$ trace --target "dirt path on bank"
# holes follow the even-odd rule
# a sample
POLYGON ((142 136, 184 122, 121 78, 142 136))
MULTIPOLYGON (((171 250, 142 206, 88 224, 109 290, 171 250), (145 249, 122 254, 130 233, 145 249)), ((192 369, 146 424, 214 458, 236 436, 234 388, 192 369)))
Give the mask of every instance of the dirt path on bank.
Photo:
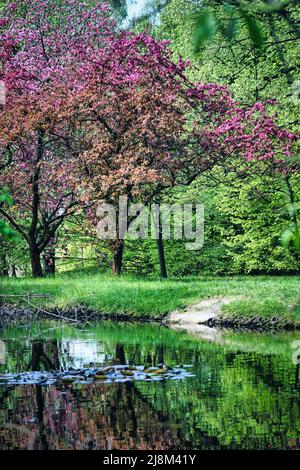
POLYGON ((198 302, 191 305, 182 311, 175 311, 170 314, 168 318, 169 326, 174 329, 182 329, 192 333, 194 333, 206 339, 214 341, 219 341, 221 338, 221 332, 214 328, 205 325, 206 322, 220 314, 222 305, 228 304, 235 298, 231 297, 218 297, 198 302))

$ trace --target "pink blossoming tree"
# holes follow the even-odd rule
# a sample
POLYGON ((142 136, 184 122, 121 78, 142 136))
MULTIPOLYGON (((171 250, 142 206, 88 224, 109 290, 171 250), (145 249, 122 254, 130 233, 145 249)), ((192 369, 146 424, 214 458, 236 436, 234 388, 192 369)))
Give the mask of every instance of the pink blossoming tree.
MULTIPOLYGON (((52 245, 58 228, 81 205, 93 222, 97 203, 103 200, 116 205, 120 195, 127 195, 129 202, 139 201, 150 202, 167 188, 179 183, 188 184, 201 174, 220 162, 224 163, 237 156, 247 160, 260 159, 284 167, 283 155, 289 157, 295 136, 279 128, 260 103, 249 109, 241 108, 232 98, 227 88, 212 84, 194 84, 187 79, 185 72, 189 64, 181 60, 174 64, 166 42, 156 40, 146 34, 136 34, 117 30, 106 3, 100 3, 92 7, 78 0, 67 0, 61 4, 48 0, 18 0, 7 5, 5 13, 0 19, 0 80, 4 81, 7 93, 5 106, 1 106, 0 125, 0 163, 3 168, 0 178, 0 186, 8 185, 14 200, 14 207, 0 206, 0 214, 6 218, 28 243, 33 276, 42 276, 41 254, 52 245)), ((123 246, 122 240, 116 240, 114 247, 114 270, 118 275, 121 271, 123 246)))

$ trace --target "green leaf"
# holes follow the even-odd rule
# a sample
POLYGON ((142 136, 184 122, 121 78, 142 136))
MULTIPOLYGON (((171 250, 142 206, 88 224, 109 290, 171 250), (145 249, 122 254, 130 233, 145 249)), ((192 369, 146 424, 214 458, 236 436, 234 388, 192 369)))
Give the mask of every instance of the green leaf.
POLYGON ((296 227, 297 228, 293 227, 294 228, 289 228, 284 231, 281 236, 281 243, 284 248, 288 248, 289 246, 293 246, 295 250, 295 251, 300 253, 300 230, 296 227))
POLYGON ((229 3, 225 2, 223 5, 224 12, 227 13, 231 14, 237 11, 236 6, 233 5, 229 3))
POLYGON ((2 238, 6 241, 16 241, 17 239, 17 235, 15 231, 10 228, 8 224, 4 221, 0 219, 0 239, 2 238))
POLYGON ((293 238, 293 231, 289 228, 282 233, 281 238, 281 243, 284 248, 288 248, 293 238))
POLYGON ((298 229, 297 228, 294 238, 294 245, 296 252, 299 252, 300 254, 300 230, 298 229))
POLYGON ((237 18, 231 18, 227 21, 227 25, 225 27, 221 25, 220 27, 223 33, 224 37, 228 39, 228 40, 232 40, 237 34, 238 28, 238 22, 237 18))
POLYGON ((217 21, 215 15, 211 12, 207 11, 196 17, 196 21, 194 37, 194 46, 195 52, 198 52, 203 41, 210 40, 215 36, 216 30, 217 21))
POLYGON ((262 4, 256 6, 256 10, 265 13, 270 13, 279 11, 285 8, 290 2, 290 0, 279 1, 277 0, 272 0, 267 3, 265 2, 262 4))
POLYGON ((263 45, 264 41, 264 37, 262 31, 260 27, 256 21, 253 16, 249 15, 245 10, 240 10, 240 13, 249 32, 249 34, 252 40, 255 47, 259 48, 263 45))
POLYGON ((12 205, 13 204, 13 200, 10 195, 9 192, 8 188, 4 187, 6 188, 2 188, 0 194, 0 202, 4 202, 8 204, 8 205, 12 205))

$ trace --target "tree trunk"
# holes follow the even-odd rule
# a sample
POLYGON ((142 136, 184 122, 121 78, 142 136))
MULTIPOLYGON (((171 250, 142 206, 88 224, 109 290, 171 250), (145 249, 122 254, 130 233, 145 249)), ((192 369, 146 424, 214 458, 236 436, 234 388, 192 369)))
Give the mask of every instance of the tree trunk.
POLYGON ((36 402, 37 416, 38 430, 37 435, 37 439, 33 446, 33 450, 48 450, 49 446, 48 445, 47 438, 45 430, 44 416, 45 408, 45 404, 43 394, 42 385, 35 385, 36 389, 36 402))
POLYGON ((46 275, 54 275, 55 273, 55 253, 50 253, 52 254, 48 254, 43 257, 44 267, 44 271, 46 275))
POLYGON ((6 259, 6 257, 5 253, 4 253, 0 255, 0 275, 4 277, 5 277, 9 276, 9 271, 6 259))
POLYGON ((30 252, 31 264, 32 272, 32 276, 35 277, 43 277, 43 273, 42 269, 40 253, 39 251, 35 249, 31 249, 30 252))
POLYGON ((165 257, 163 239, 161 230, 159 230, 159 232, 157 240, 157 244, 159 260, 160 268, 160 275, 162 278, 166 278, 168 277, 167 272, 165 257))
MULTIPOLYGON (((32 343, 32 356, 31 367, 33 371, 40 371, 41 369, 41 365, 44 365, 43 366, 46 371, 57 370, 55 363, 54 363, 46 353, 44 349, 44 345, 43 341, 38 340, 34 340, 32 343)), ((53 345, 53 341, 52 344, 50 345, 53 345)))
POLYGON ((124 242, 123 240, 119 240, 115 248, 114 253, 113 259, 112 272, 116 275, 121 275, 122 268, 122 264, 124 247, 124 242))
POLYGON ((124 346, 118 343, 116 345, 115 359, 116 357, 116 363, 121 364, 126 364, 126 360, 124 346))
POLYGON ((165 257, 163 239, 162 226, 161 215, 160 210, 156 215, 155 217, 153 214, 153 221, 155 226, 156 234, 156 238, 158 253, 160 269, 160 275, 163 279, 168 277, 167 272, 165 257))
MULTIPOLYGON (((295 194, 292 186, 290 181, 290 177, 288 175, 285 179, 288 190, 288 193, 292 210, 292 219, 294 226, 294 227, 296 234, 298 233, 299 229, 299 224, 297 215, 297 211, 295 207, 295 194)), ((296 244, 297 246, 296 240, 294 240, 294 246, 292 250, 292 253, 298 262, 300 261, 300 251, 297 247, 296 244)))
POLYGON ((56 235, 55 235, 49 240, 48 244, 44 250, 43 257, 44 271, 45 275, 54 275, 56 266, 55 265, 56 242, 56 235))
POLYGON ((17 274, 16 267, 13 263, 13 266, 12 264, 10 268, 11 272, 11 276, 13 277, 17 277, 17 274))

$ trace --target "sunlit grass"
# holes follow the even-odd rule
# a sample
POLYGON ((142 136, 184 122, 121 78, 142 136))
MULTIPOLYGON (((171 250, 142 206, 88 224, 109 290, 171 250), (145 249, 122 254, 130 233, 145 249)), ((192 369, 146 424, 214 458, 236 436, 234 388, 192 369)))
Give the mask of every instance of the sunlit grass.
POLYGON ((219 296, 225 296, 240 297, 224 308, 226 314, 249 316, 255 315, 274 316, 288 316, 294 319, 296 309, 300 302, 300 279, 295 276, 283 277, 259 276, 255 277, 247 276, 223 277, 191 277, 162 280, 158 278, 150 278, 129 276, 115 277, 110 275, 78 273, 59 276, 39 279, 25 278, 2 280, 2 292, 8 294, 50 294, 50 299, 33 299, 29 302, 49 307, 70 308, 77 306, 82 306, 105 313, 133 315, 133 317, 150 316, 154 318, 160 317, 176 309, 180 309, 198 300, 219 296))

